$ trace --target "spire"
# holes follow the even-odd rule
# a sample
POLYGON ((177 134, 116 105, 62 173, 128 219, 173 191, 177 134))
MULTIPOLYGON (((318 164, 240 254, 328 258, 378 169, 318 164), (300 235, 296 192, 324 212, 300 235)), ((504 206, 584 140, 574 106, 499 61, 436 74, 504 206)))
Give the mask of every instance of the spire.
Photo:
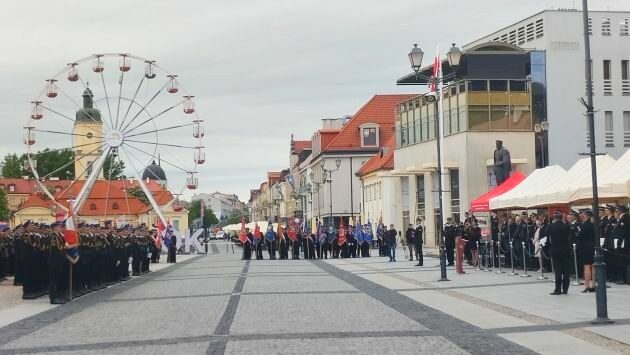
POLYGON ((87 83, 86 87, 83 93, 83 108, 89 109, 93 108, 93 96, 94 96, 90 88, 89 87, 89 83, 87 83))

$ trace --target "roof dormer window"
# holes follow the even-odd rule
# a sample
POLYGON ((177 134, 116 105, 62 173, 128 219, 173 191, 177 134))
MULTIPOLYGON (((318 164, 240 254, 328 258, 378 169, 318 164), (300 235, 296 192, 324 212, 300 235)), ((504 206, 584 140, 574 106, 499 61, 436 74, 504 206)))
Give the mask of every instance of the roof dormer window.
POLYGON ((13 184, 9 184, 8 187, 8 191, 11 192, 15 192, 15 187, 17 187, 13 184))
POLYGON ((379 147, 379 127, 375 124, 369 123, 360 126, 361 142, 361 147, 379 147))

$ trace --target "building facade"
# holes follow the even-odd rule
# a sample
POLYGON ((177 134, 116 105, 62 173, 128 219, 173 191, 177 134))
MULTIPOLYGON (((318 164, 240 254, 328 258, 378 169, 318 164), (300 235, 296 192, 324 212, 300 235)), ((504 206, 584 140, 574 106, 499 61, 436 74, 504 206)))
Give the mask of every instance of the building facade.
MULTIPOLYGON (((584 106, 577 101, 585 95, 586 87, 585 80, 583 24, 582 12, 577 10, 546 10, 470 43, 463 48, 470 48, 489 41, 508 43, 540 53, 532 59, 532 77, 538 86, 533 88, 546 96, 546 105, 541 109, 542 117, 536 117, 535 121, 548 121, 550 129, 537 146, 538 155, 543 156, 545 165, 557 164, 568 170, 580 157, 579 153, 588 151, 588 134, 584 106)), ((589 25, 594 89, 596 143, 599 152, 605 152, 618 159, 630 146, 630 12, 602 11, 590 11, 589 25)), ((541 105, 541 100, 535 98, 534 105, 541 105)))
MULTIPOLYGON (((440 94, 443 137, 441 151, 443 166, 443 200, 444 218, 451 217, 458 221, 473 199, 497 185, 493 175, 495 140, 502 140, 511 154, 512 171, 518 170, 526 175, 535 169, 535 139, 533 130, 532 83, 528 66, 531 61, 531 54, 513 45, 497 43, 486 43, 464 50, 459 68, 450 68, 444 63, 445 74, 456 73, 456 79, 443 87, 440 94)), ((440 218, 439 214, 436 128, 435 124, 437 105, 423 94, 402 102, 397 108, 396 123, 396 138, 394 154, 394 169, 381 174, 384 212, 383 222, 401 228, 419 218, 424 220, 427 246, 437 246, 437 226, 440 218)), ((399 83, 408 83, 416 79, 413 74, 399 80, 399 83)), ((422 71, 431 72, 433 67, 426 67, 422 71)))
POLYGON ((227 218, 232 215, 236 211, 241 211, 245 209, 245 204, 239 200, 235 194, 226 194, 219 192, 212 193, 196 193, 191 197, 192 201, 197 201, 202 200, 207 208, 211 208, 217 218, 220 220, 227 218))

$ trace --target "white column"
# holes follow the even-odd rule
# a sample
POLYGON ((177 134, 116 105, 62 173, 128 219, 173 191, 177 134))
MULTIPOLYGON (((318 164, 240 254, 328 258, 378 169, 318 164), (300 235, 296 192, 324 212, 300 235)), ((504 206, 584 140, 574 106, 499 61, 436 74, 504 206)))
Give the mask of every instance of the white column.
POLYGON ((404 231, 406 229, 403 225, 403 221, 402 217, 403 213, 402 208, 403 205, 402 200, 403 199, 402 192, 402 178, 398 176, 392 178, 394 182, 395 194, 396 199, 395 200, 393 207, 394 214, 394 218, 393 222, 396 229, 400 231, 404 231))
POLYGON ((410 211, 409 212, 410 221, 414 226, 417 216, 417 175, 410 175, 408 179, 409 203, 409 207, 410 211))
POLYGON ((425 172, 424 175, 425 203, 425 217, 424 222, 425 230, 426 238, 425 236, 426 245, 434 247, 436 246, 435 239, 435 219, 434 208, 435 202, 434 198, 435 192, 434 194, 433 174, 430 172, 425 172))
MULTIPOLYGON (((396 184, 397 177, 387 176, 383 176, 382 181, 382 187, 383 197, 382 210, 383 222, 385 225, 396 224, 396 207, 400 209, 400 205, 397 207, 396 204, 397 197, 396 184)), ((400 183, 398 180, 398 186, 400 183)), ((400 192, 397 193, 400 195, 400 192)))
POLYGON ((450 174, 450 170, 445 168, 444 169, 444 177, 443 182, 444 180, 443 188, 444 192, 443 193, 443 214, 444 212, 443 220, 443 224, 448 217, 452 217, 451 193, 450 174))

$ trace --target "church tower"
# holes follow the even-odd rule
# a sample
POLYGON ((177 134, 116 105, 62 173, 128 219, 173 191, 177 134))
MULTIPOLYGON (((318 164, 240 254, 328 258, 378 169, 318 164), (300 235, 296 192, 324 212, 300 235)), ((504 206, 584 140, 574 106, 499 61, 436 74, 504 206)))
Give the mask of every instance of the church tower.
MULTIPOLYGON (((91 167, 101 153, 103 149, 98 147, 103 143, 102 119, 100 111, 93 107, 93 94, 88 86, 83 93, 83 107, 76 112, 75 122, 73 130, 73 142, 75 158, 75 179, 78 175, 83 173, 77 180, 85 180, 92 172, 91 167)), ((101 170, 98 177, 103 179, 103 171, 101 170)))

